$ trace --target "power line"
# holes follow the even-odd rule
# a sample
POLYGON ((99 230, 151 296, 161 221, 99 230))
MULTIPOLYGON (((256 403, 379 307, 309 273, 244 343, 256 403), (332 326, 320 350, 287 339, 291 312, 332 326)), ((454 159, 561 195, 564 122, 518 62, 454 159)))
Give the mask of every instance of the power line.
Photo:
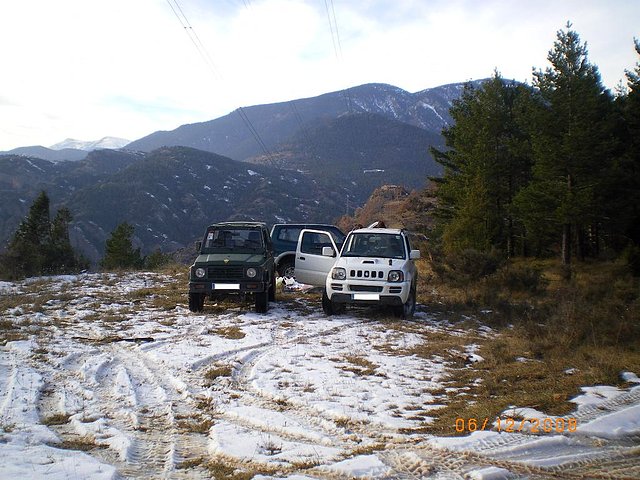
POLYGON ((166 0, 172 11, 182 26, 185 32, 197 50, 201 57, 210 68, 216 77, 221 79, 222 77, 212 58, 197 34, 193 28, 177 0, 166 0))
MULTIPOLYGON (((339 31, 335 11, 334 4, 333 0, 330 0, 332 14, 334 26, 335 26, 335 32, 338 48, 338 50, 340 54, 340 58, 342 59, 342 49, 339 31)), ((325 1, 325 6, 326 4, 326 0, 325 1)))
POLYGON ((235 111, 237 111, 245 125, 249 130, 258 144, 261 148, 272 166, 276 167, 275 161, 271 153, 263 140, 245 112, 244 108, 240 107, 235 111))
MULTIPOLYGON (((219 71, 201 40, 192 26, 177 0, 166 0, 171 9, 198 51, 201 57, 210 68, 216 77, 223 79, 219 71)), ((241 107, 236 110, 240 116, 243 122, 250 132, 269 161, 272 166, 277 167, 272 154, 269 150, 266 144, 253 124, 244 111, 245 110, 241 107)), ((245 7, 250 8, 251 4, 251 0, 243 0, 245 7)))
MULTIPOLYGON (((335 9, 333 0, 324 0, 325 9, 327 14, 333 47, 337 61, 341 64, 343 63, 343 56, 341 42, 335 9)), ((347 109, 350 114, 353 113, 353 105, 349 87, 344 92, 344 97, 347 109)))

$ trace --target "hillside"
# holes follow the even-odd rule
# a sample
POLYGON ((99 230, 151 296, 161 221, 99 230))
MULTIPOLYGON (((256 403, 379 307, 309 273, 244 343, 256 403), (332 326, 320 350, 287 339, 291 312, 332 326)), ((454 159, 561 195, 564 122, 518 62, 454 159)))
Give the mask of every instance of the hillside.
POLYGON ((436 199, 431 187, 410 191, 400 185, 384 185, 374 190, 363 206, 356 209, 352 216, 344 215, 338 220, 337 225, 344 231, 349 231, 357 225, 365 226, 377 221, 382 221, 390 228, 405 228, 411 231, 426 234, 432 229, 434 219, 431 213, 436 205, 436 199))
POLYGON ((416 93, 411 93, 394 86, 383 84, 367 84, 310 98, 299 99, 278 103, 246 107, 210 121, 180 126, 176 130, 156 132, 130 143, 126 148, 134 150, 149 151, 163 146, 182 145, 213 152, 238 160, 243 160, 266 153, 259 145, 240 114, 245 115, 270 152, 278 149, 278 145, 289 140, 293 134, 303 132, 318 121, 334 119, 347 114, 364 113, 374 113, 392 120, 408 124, 439 135, 442 128, 450 122, 449 109, 452 101, 459 97, 464 84, 459 83, 424 90, 416 93))
POLYGON ((369 84, 311 98, 243 108, 242 112, 259 134, 266 149, 261 148, 238 112, 207 122, 182 126, 170 132, 158 132, 133 142, 124 150, 97 150, 81 153, 87 157, 71 162, 48 162, 36 157, 63 154, 69 149, 58 151, 39 147, 29 156, 30 149, 22 150, 20 155, 0 155, 0 251, 25 216, 32 201, 41 190, 46 190, 52 202, 52 211, 64 205, 70 208, 74 216, 71 234, 74 245, 95 262, 101 257, 105 240, 116 224, 126 221, 136 226, 136 242, 145 254, 158 247, 166 251, 184 247, 199 235, 205 224, 218 220, 253 219, 269 222, 298 221, 330 222, 362 205, 376 188, 386 184, 404 185, 409 190, 422 188, 428 176, 439 175, 441 170, 428 153, 431 146, 442 147, 441 129, 450 121, 448 110, 452 101, 460 95, 463 83, 429 89, 413 94, 389 85, 369 84))
POLYGON ((331 221, 343 205, 344 192, 319 185, 310 178, 298 172, 280 170, 261 165, 250 165, 207 152, 182 147, 163 148, 147 154, 101 150, 90 153, 87 159, 79 162, 60 164, 21 157, 0 157, 0 199, 5 207, 1 209, 2 241, 6 242, 27 212, 31 202, 40 190, 47 190, 52 200, 52 210, 64 205, 70 208, 74 216, 71 233, 72 243, 94 262, 101 258, 105 240, 117 224, 126 221, 136 226, 136 242, 145 253, 157 248, 169 251, 188 245, 201 234, 205 226, 215 221, 249 219, 276 222, 311 220, 331 221))
POLYGON ((441 146, 441 136, 414 126, 371 113, 346 114, 335 119, 320 120, 298 132, 285 142, 271 155, 253 157, 250 161, 254 163, 271 164, 284 169, 301 171, 325 185, 339 185, 347 191, 352 205, 361 205, 376 187, 389 183, 400 184, 410 188, 422 188, 428 176, 441 175, 441 168, 432 158, 429 152, 429 146, 441 146))

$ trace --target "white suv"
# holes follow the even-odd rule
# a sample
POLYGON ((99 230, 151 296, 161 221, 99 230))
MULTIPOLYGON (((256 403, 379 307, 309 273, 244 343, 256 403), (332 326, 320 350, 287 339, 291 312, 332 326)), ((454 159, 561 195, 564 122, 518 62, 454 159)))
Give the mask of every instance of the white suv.
POLYGON ((298 282, 324 287, 322 304, 324 312, 329 315, 342 312, 347 304, 367 304, 392 305, 398 316, 405 318, 411 317, 415 311, 417 278, 418 274, 414 261, 420 257, 420 250, 412 250, 407 233, 403 230, 371 227, 350 231, 342 248, 339 252, 330 234, 319 230, 306 229, 301 232, 298 240, 295 261, 295 275, 298 282))

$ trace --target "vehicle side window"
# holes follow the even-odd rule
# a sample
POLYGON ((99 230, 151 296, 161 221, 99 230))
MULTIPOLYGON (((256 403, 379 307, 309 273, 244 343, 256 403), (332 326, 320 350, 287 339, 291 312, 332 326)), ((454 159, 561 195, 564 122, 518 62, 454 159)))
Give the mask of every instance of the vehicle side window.
POLYGON ((322 247, 333 247, 329 234, 325 233, 305 232, 303 235, 301 243, 301 252, 304 253, 318 255, 322 255, 322 247))
POLYGON ((286 242, 297 242, 301 232, 303 228, 282 228, 278 233, 278 240, 282 240, 286 242))

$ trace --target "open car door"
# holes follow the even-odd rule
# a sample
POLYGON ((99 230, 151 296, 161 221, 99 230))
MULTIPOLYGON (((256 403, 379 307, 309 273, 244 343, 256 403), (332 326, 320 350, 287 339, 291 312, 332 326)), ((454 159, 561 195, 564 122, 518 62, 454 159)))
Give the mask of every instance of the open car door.
POLYGON ((309 229, 302 230, 298 239, 295 260, 295 277, 298 282, 310 285, 324 287, 326 278, 337 259, 338 251, 335 243, 331 235, 325 231, 309 229))

